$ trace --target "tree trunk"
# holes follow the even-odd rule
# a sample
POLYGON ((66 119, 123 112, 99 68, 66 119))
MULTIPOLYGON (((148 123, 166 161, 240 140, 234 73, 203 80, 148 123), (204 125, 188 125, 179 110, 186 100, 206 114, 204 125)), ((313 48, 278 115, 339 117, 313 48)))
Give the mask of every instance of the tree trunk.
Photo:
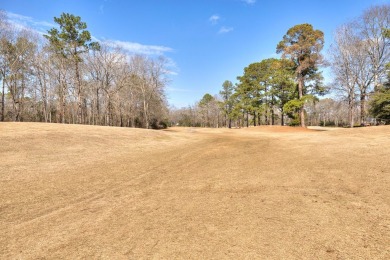
MULTIPOLYGON (((299 99, 301 100, 303 97, 303 93, 304 81, 303 76, 299 73, 298 85, 298 89, 299 99)), ((301 128, 302 127, 306 127, 305 122, 304 106, 303 104, 299 111, 300 121, 301 128)))
POLYGON ((273 94, 271 97, 271 125, 274 125, 275 123, 275 115, 274 108, 275 98, 273 94))
POLYGON ((148 105, 146 101, 146 100, 143 101, 144 113, 144 118, 145 128, 148 129, 149 129, 149 125, 148 112, 148 105))
POLYGON ((16 79, 13 80, 12 79, 9 85, 9 88, 12 100, 12 109, 13 113, 12 117, 12 121, 17 122, 19 118, 18 106, 17 93, 16 94, 17 88, 16 84, 16 79))
POLYGON ((365 105, 366 93, 362 92, 364 93, 361 93, 360 100, 360 123, 363 125, 365 122, 365 105))
POLYGON ((5 81, 3 77, 2 84, 2 98, 1 96, 2 100, 2 112, 1 121, 4 122, 5 118, 5 81))
POLYGON ((351 128, 355 127, 354 126, 354 118, 353 114, 354 102, 354 98, 352 94, 349 98, 348 103, 348 119, 350 127, 351 128))
POLYGON ((25 96, 24 98, 25 89, 25 85, 24 76, 22 79, 21 94, 20 92, 21 96, 19 99, 19 121, 23 122, 24 120, 24 102, 25 96))
POLYGON ((100 125, 100 111, 99 96, 99 89, 97 86, 96 91, 96 114, 97 112, 95 120, 96 124, 100 125))
POLYGON ((43 103, 43 110, 45 121, 45 123, 47 123, 49 119, 48 118, 48 107, 47 94, 47 90, 46 81, 44 77, 43 82, 41 82, 42 93, 43 103))
MULTIPOLYGON (((379 86, 378 74, 379 73, 375 72, 374 79, 374 92, 378 92, 378 84, 379 86)), ((375 71, 377 71, 377 68, 375 68, 375 71)))
POLYGON ((75 64, 75 73, 77 84, 77 122, 78 124, 82 124, 83 123, 82 114, 82 109, 83 107, 81 93, 81 83, 80 79, 78 62, 76 59, 75 64))
POLYGON ((61 123, 65 123, 65 117, 66 105, 65 96, 66 90, 66 86, 64 82, 62 85, 62 87, 61 92, 62 90, 61 96, 60 113, 60 119, 61 123))

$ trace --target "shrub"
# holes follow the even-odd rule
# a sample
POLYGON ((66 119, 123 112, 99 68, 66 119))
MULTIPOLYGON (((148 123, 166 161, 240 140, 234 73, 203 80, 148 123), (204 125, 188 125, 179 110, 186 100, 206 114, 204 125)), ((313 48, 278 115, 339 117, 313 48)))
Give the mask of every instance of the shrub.
POLYGON ((162 120, 159 120, 155 118, 153 118, 150 123, 150 127, 153 129, 166 129, 168 127, 168 123, 162 120))

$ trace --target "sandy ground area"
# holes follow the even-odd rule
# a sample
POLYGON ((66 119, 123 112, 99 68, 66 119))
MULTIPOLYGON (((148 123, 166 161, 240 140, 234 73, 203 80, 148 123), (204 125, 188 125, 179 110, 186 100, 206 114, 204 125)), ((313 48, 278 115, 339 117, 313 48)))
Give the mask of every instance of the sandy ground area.
POLYGON ((173 128, 163 131, 72 125, 25 123, 0 123, 0 259, 250 259, 390 259, 390 127, 384 126, 327 131, 284 127, 254 127, 247 129, 217 129, 173 128))

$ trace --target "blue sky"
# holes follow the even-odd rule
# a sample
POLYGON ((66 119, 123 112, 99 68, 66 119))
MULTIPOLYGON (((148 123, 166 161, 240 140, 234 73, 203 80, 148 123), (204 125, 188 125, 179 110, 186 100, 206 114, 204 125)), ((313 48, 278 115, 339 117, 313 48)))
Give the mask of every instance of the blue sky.
MULTIPOLYGON (((326 57, 326 51, 332 41, 333 33, 338 26, 362 14, 364 10, 373 5, 390 3, 384 0, 246 0, 91 0, 24 0, 1 0, 0 8, 8 12, 11 19, 16 23, 27 25, 44 32, 54 26, 53 17, 59 17, 62 12, 68 12, 81 17, 88 25, 88 29, 95 38, 101 41, 111 41, 119 44, 130 52, 148 55, 163 55, 167 57, 172 72, 167 90, 168 100, 170 104, 180 108, 200 100, 205 93, 217 94, 226 79, 236 83, 236 77, 241 75, 245 67, 254 62, 273 57, 278 57, 275 52, 276 46, 290 27, 298 24, 307 23, 324 32, 326 45, 323 53, 326 57)), ((329 82, 329 76, 326 72, 326 77, 329 82)))

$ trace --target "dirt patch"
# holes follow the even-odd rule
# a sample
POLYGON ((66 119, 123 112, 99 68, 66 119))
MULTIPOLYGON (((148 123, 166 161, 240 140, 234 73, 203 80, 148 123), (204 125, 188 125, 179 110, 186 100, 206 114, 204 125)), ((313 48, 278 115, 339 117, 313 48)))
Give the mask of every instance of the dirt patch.
POLYGON ((142 258, 174 258, 197 259, 201 258, 234 259, 241 258, 278 259, 390 259, 390 164, 388 158, 390 151, 390 128, 386 126, 322 131, 285 127, 257 127, 238 129, 171 128, 165 131, 71 125, 24 123, 0 123, 0 154, 2 161, 0 172, 0 259, 70 258, 135 259, 142 258))

